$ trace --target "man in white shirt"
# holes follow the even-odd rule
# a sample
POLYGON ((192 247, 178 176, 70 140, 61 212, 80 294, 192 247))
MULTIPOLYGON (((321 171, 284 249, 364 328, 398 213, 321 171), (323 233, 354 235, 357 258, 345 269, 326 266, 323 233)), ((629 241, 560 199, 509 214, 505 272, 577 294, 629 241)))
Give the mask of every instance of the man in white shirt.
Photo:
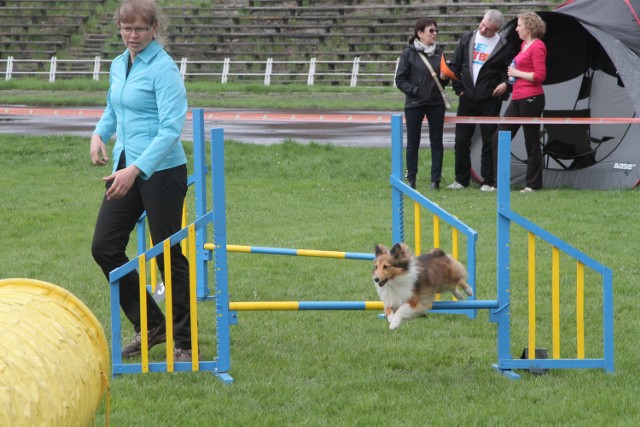
MULTIPOLYGON (((459 97, 458 116, 499 116, 503 96, 508 93, 508 78, 506 71, 512 58, 516 53, 499 33, 504 21, 502 13, 497 10, 487 10, 477 30, 463 35, 448 66, 458 79, 452 85, 454 90, 459 97)), ((462 189, 470 186, 471 168, 470 148, 476 124, 457 124, 455 132, 455 182, 449 185, 448 189, 462 189)), ((481 176, 483 180, 482 191, 495 191, 491 143, 492 137, 496 129, 496 124, 481 124, 480 128, 482 140, 481 169, 481 176)))

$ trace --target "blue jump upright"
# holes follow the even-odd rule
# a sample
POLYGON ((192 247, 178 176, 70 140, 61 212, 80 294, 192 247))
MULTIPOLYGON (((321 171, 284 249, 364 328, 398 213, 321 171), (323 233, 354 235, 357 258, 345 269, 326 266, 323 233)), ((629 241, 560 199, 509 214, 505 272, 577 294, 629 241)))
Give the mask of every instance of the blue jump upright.
MULTIPOLYGON (((494 366, 500 373, 512 379, 521 378, 513 369, 533 370, 538 369, 581 368, 601 368, 608 372, 614 372, 612 275, 611 270, 511 210, 510 172, 511 138, 510 132, 499 132, 497 211, 497 300, 487 300, 476 308, 489 310, 489 320, 497 324, 497 345, 498 361, 494 366), (514 359, 511 354, 511 331, 510 252, 511 242, 510 229, 512 221, 576 259, 602 276, 603 313, 603 335, 604 353, 602 358, 546 359, 514 359)), ((390 182, 392 189, 393 242, 404 241, 404 197, 409 198, 443 219, 450 225, 462 231, 467 238, 467 267, 469 271, 469 282, 473 286, 475 296, 476 253, 475 248, 477 233, 403 182, 403 128, 402 115, 393 115, 392 120, 392 168, 390 182)))

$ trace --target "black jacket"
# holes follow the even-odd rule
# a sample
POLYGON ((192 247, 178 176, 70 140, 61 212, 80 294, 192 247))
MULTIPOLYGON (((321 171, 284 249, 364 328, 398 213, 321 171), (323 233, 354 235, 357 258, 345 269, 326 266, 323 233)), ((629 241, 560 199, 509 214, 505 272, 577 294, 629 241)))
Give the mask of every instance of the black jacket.
MULTIPOLYGON (((405 104, 405 108, 409 108, 427 105, 440 105, 444 103, 441 93, 426 65, 419 55, 423 55, 428 60, 439 80, 440 68, 440 62, 443 50, 437 45, 433 56, 429 56, 416 50, 413 45, 409 45, 402 53, 398 65, 395 78, 396 86, 406 95, 405 104)), ((440 80, 443 87, 448 83, 448 80, 440 80)))
POLYGON ((458 76, 459 81, 451 83, 454 90, 459 96, 462 91, 465 97, 475 102, 479 102, 492 97, 492 93, 498 84, 508 82, 507 68, 510 64, 512 59, 517 53, 507 41, 502 37, 490 55, 488 59, 481 68, 475 84, 473 82, 473 48, 475 41, 476 31, 465 33, 460 40, 452 58, 449 62, 449 68, 458 76))

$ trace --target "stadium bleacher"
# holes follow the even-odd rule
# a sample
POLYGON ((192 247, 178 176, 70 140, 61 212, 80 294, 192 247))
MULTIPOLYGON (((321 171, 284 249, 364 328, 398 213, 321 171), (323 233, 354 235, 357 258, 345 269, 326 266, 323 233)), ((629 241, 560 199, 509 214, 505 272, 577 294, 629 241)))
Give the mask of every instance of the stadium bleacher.
MULTIPOLYGON (((214 0, 207 3, 181 0, 159 0, 168 22, 165 34, 168 41, 167 50, 176 60, 187 58, 191 61, 220 61, 230 57, 234 60, 264 60, 268 58, 336 60, 352 59, 356 56, 369 61, 394 61, 408 41, 417 17, 432 16, 438 23, 441 31, 438 41, 450 54, 463 33, 477 26, 487 8, 499 8, 508 20, 527 10, 549 10, 555 5, 549 1, 496 2, 445 0, 440 1, 426 0, 214 0)), ((0 0, 0 60, 11 55, 17 58, 47 58, 53 55, 62 58, 88 59, 93 57, 112 58, 123 51, 122 43, 112 21, 112 14, 117 0, 59 0, 46 2, 26 0, 0 0)))

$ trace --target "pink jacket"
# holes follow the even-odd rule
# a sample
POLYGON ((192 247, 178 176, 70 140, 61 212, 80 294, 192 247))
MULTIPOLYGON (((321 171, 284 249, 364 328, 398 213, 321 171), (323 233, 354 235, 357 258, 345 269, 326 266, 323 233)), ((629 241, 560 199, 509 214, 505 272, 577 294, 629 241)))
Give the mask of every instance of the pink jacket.
POLYGON ((517 78, 513 88, 512 97, 513 100, 522 99, 544 94, 542 84, 546 78, 546 59, 547 53, 545 44, 541 40, 537 39, 523 52, 525 43, 522 44, 520 53, 513 59, 516 61, 516 69, 521 71, 534 73, 534 82, 519 78, 517 78))

